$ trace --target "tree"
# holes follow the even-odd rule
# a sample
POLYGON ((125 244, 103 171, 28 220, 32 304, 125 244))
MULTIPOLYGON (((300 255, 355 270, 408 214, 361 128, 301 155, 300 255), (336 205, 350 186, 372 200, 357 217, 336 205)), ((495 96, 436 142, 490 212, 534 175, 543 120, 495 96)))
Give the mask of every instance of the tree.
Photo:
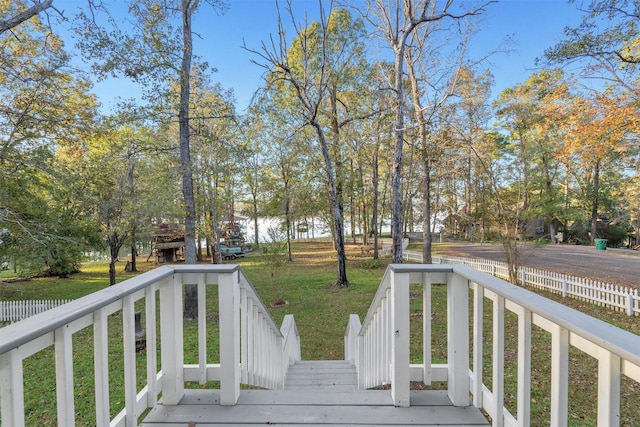
POLYGON ((493 78, 489 71, 478 73, 468 66, 464 66, 459 69, 457 74, 456 97, 449 107, 453 112, 444 114, 449 117, 448 122, 453 124, 455 144, 449 144, 450 152, 454 157, 454 161, 459 164, 458 170, 453 166, 449 169, 460 175, 464 191, 463 210, 456 211, 462 215, 465 226, 465 237, 471 240, 476 239, 476 224, 480 223, 480 240, 484 241, 486 219, 484 207, 486 203, 478 202, 478 197, 484 197, 485 190, 489 185, 486 176, 486 171, 479 158, 490 161, 492 148, 487 144, 486 129, 490 126, 491 112, 488 104, 493 78))
MULTIPOLYGON (((10 252, 31 272, 39 272, 44 269, 53 274, 68 274, 78 270, 82 252, 90 238, 82 220, 82 212, 75 209, 75 204, 67 208, 58 202, 59 190, 66 178, 64 171, 58 170, 54 157, 55 151, 64 148, 74 149, 79 145, 94 118, 96 105, 95 96, 88 94, 91 86, 87 80, 75 76, 62 40, 51 32, 34 14, 28 19, 12 24, 11 30, 0 34, 3 47, 0 58, 0 173, 0 227, 4 232, 3 241, 13 242, 10 252)), ((4 2, 0 7, 0 16, 14 16, 24 6, 24 2, 4 2)))
MULTIPOLYGON (((200 0, 181 0, 179 9, 171 0, 130 1, 130 14, 136 22, 133 32, 127 33, 117 27, 110 30, 106 29, 95 20, 95 11, 102 11, 109 17, 109 12, 103 4, 90 3, 91 13, 81 13, 79 17, 83 25, 77 30, 81 38, 78 45, 93 62, 93 68, 102 76, 113 74, 130 78, 143 84, 147 89, 147 99, 153 99, 162 83, 177 77, 180 85, 178 109, 180 160, 184 209, 185 235, 185 263, 196 264, 196 211, 193 181, 189 126, 190 82, 193 52, 192 43, 192 17, 200 5, 200 0), (173 20, 179 19, 180 24, 176 29, 173 20)), ((195 318, 197 313, 197 286, 188 284, 185 288, 185 318, 195 318)), ((206 3, 218 8, 224 8, 222 1, 210 0, 206 3)))
MULTIPOLYGON (((53 0, 45 0, 43 1, 34 1, 34 3, 31 7, 27 7, 24 1, 16 1, 6 18, 0 19, 0 34, 9 31, 43 12, 50 8, 53 8, 53 0)), ((7 15, 6 11, 3 15, 7 15)))
MULTIPOLYGON (((634 66, 640 63, 640 51, 638 47, 640 40, 638 25, 640 21, 640 5, 637 1, 617 0, 591 0, 586 4, 580 6, 585 14, 577 27, 566 27, 564 32, 566 39, 545 51, 545 58, 552 63, 563 63, 568 61, 583 60, 588 64, 597 64, 596 68, 586 67, 586 71, 594 71, 603 67, 617 83, 622 84, 627 80, 625 75, 638 69, 634 66)), ((575 0, 569 1, 574 4, 575 0)))
MULTIPOLYGON (((261 51, 247 49, 260 57, 265 63, 255 63, 269 70, 272 81, 285 83, 293 92, 299 104, 304 122, 314 130, 322 154, 328 187, 334 233, 334 239, 338 260, 338 272, 337 287, 345 287, 349 284, 346 271, 346 255, 344 247, 344 231, 339 190, 341 180, 337 177, 336 160, 331 153, 331 142, 335 145, 338 141, 330 141, 325 130, 327 124, 331 129, 331 124, 323 123, 321 112, 326 102, 337 102, 337 88, 342 64, 349 61, 349 53, 348 44, 352 41, 339 38, 338 26, 346 21, 340 19, 344 12, 332 11, 327 19, 322 8, 320 21, 311 24, 305 28, 297 28, 289 0, 288 9, 296 30, 296 36, 289 49, 279 12, 279 45, 269 48, 263 43, 261 51)), ((333 121, 333 138, 339 138, 336 134, 336 117, 335 113, 329 117, 329 122, 333 121)))
POLYGON ((431 263, 432 234, 431 229, 431 166, 444 151, 434 142, 438 140, 434 136, 437 132, 439 112, 451 96, 455 94, 458 81, 466 70, 462 65, 466 55, 468 34, 462 34, 462 41, 453 48, 437 37, 443 31, 442 22, 438 21, 414 30, 404 52, 410 87, 414 118, 417 123, 417 136, 415 144, 422 170, 421 186, 423 191, 422 198, 423 232, 423 259, 425 263, 431 263))
POLYGON ((629 102, 629 94, 603 93, 592 93, 580 96, 574 95, 567 106, 568 110, 567 119, 563 125, 566 129, 565 143, 560 155, 578 162, 584 175, 585 193, 590 205, 591 244, 598 235, 597 222, 599 218, 599 210, 603 195, 601 193, 601 178, 604 170, 616 169, 616 165, 635 144, 628 144, 627 137, 636 135, 640 129, 635 102, 629 102))
POLYGON ((393 156, 393 170, 391 184, 392 211, 391 228, 393 243, 393 249, 392 262, 397 263, 402 263, 402 200, 401 185, 405 124, 405 98, 404 93, 405 53, 411 36, 417 28, 428 23, 447 19, 458 20, 482 13, 488 5, 495 1, 488 1, 475 8, 456 10, 451 0, 441 4, 427 0, 414 2, 410 0, 402 2, 402 6, 397 2, 382 0, 367 0, 367 10, 360 12, 375 28, 389 44, 393 50, 395 59, 395 72, 393 88, 396 97, 394 130, 395 138, 395 144, 393 156))

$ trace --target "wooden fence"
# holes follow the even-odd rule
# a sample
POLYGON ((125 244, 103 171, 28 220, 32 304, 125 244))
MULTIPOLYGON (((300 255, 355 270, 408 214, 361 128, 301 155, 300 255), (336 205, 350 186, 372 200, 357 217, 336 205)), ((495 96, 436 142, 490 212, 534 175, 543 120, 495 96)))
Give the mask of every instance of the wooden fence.
MULTIPOLYGON (((640 291, 634 288, 610 284, 594 280, 520 266, 519 272, 519 285, 528 286, 562 295, 609 308, 616 311, 626 312, 630 316, 640 316, 640 291)), ((433 255, 433 262, 441 264, 462 264, 470 266, 504 280, 509 280, 508 271, 506 263, 492 260, 433 255)), ((406 251, 403 255, 406 261, 422 263, 422 253, 406 251)))
POLYGON ((0 301, 0 322, 15 322, 67 303, 73 300, 65 299, 59 300, 31 300, 9 301, 0 301))
MULTIPOLYGON (((629 287, 621 286, 588 279, 521 266, 518 273, 518 284, 532 287, 562 295, 564 297, 570 297, 614 310, 626 312, 630 316, 640 316, 640 290, 629 287)), ((504 280, 509 280, 507 263, 491 260, 449 256, 433 255, 433 262, 437 264, 462 264, 470 266, 504 280)), ((414 251, 403 251, 403 258, 408 262, 422 263, 422 253, 414 251)))

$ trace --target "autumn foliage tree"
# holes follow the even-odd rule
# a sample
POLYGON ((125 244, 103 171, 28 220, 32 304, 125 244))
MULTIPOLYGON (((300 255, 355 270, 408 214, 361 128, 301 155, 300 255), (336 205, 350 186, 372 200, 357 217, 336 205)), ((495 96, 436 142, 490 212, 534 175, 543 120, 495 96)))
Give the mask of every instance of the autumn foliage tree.
POLYGON ((593 92, 578 96, 573 96, 567 106, 568 110, 563 125, 565 129, 565 144, 560 154, 565 159, 573 159, 578 166, 576 172, 581 171, 586 199, 590 201, 591 244, 598 235, 597 224, 601 199, 601 179, 603 171, 619 168, 621 160, 634 148, 632 137, 638 133, 640 123, 637 113, 637 107, 634 102, 629 102, 629 95, 606 92, 593 92))

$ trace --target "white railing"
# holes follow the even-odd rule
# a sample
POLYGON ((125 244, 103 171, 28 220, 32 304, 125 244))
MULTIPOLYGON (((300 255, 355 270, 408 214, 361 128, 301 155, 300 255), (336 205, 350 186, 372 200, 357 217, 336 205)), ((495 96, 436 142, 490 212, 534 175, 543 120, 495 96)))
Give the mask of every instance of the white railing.
MULTIPOLYGON (((387 256, 391 256, 393 252, 393 245, 391 244, 384 244, 383 242, 380 252, 380 256, 387 257, 387 256)), ((403 251, 406 250, 409 244, 409 239, 407 238, 403 238, 402 241, 402 247, 403 251)))
POLYGON ((72 300, 64 299, 62 300, 28 300, 6 301, 0 301, 0 322, 15 322, 29 317, 67 303, 72 300))
POLYGON ((94 361, 95 426, 135 426, 144 410, 156 405, 161 393, 163 405, 175 405, 182 399, 186 381, 204 383, 220 380, 220 404, 233 406, 239 397, 240 383, 269 388, 283 388, 287 365, 300 358, 299 338, 293 317, 286 318, 281 332, 240 268, 234 265, 183 265, 161 267, 108 288, 0 329, 0 410, 2 425, 17 427, 28 424, 25 415, 24 370, 30 368, 24 359, 53 347, 55 355, 55 370, 57 425, 75 426, 74 367, 90 356, 94 361), (197 285, 198 303, 197 338, 196 350, 184 346, 184 328, 188 326, 183 320, 183 289, 185 284, 197 285), (207 303, 218 309, 219 363, 213 363, 208 339, 215 331, 208 330, 207 303), (136 352, 135 309, 142 309, 146 331, 146 349, 144 355, 136 352), (124 385, 119 385, 122 377, 111 380, 110 375, 110 354, 117 345, 123 347, 121 364, 124 370, 124 385), (93 334, 92 345, 74 353, 74 334, 78 340, 84 329, 93 334), (113 397, 118 392, 121 396, 120 412, 112 419, 110 414, 113 397), (146 381, 138 381, 136 374, 138 358, 144 359, 146 381), (184 364, 185 352, 197 353, 194 364, 184 364))
POLYGON ((550 362, 550 401, 549 422, 551 426, 567 426, 569 386, 569 347, 575 347, 598 361, 597 378, 597 408, 598 426, 618 426, 620 422, 621 380, 623 375, 640 384, 640 337, 465 265, 430 265, 396 264, 389 266, 360 329, 357 315, 351 315, 345 338, 345 354, 356 366, 361 389, 390 383, 392 397, 396 406, 409 406, 409 381, 447 381, 449 398, 455 406, 467 406, 471 403, 489 413, 495 426, 530 426, 532 351, 539 353, 542 349, 532 349, 532 325, 550 333, 552 346, 547 358, 550 362), (431 300, 432 286, 445 283, 447 291, 447 364, 433 364, 431 354, 431 300), (416 284, 422 287, 423 364, 409 364, 409 296, 410 284, 416 284), (511 410, 505 407, 505 328, 511 318, 515 323, 518 337, 510 350, 517 353, 516 404, 511 410), (485 361, 483 350, 485 321, 491 324, 491 357, 485 361), (483 370, 491 373, 491 388, 486 386, 483 370), (490 301, 493 310, 485 316, 484 303, 490 301))
MULTIPOLYGON (((518 273, 519 283, 524 286, 529 286, 591 303, 609 308, 613 310, 626 312, 629 316, 640 315, 640 290, 629 287, 610 284, 588 279, 521 266, 518 273)), ((449 256, 433 255, 433 262, 441 264, 464 264, 508 281, 508 267, 506 263, 493 260, 479 259, 449 256)), ((402 256, 406 261, 418 263, 422 263, 422 254, 414 251, 405 251, 402 256)))

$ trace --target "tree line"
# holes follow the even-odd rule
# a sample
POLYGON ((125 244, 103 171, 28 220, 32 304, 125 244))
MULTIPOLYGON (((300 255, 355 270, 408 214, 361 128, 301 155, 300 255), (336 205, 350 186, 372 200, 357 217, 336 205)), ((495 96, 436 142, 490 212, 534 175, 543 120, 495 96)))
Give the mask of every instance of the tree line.
POLYGON ((152 224, 179 221, 186 229, 188 263, 208 255, 216 262, 216 243, 221 222, 238 211, 255 221, 255 244, 259 244, 258 218, 280 218, 286 241, 291 242, 298 226, 319 218, 330 227, 338 256, 336 286, 348 286, 344 244, 358 235, 376 254, 382 229, 392 229, 394 262, 402 261, 402 236, 422 229, 424 259, 430 263, 432 236, 442 230, 474 241, 495 240, 502 242, 513 267, 518 265, 517 241, 524 238, 570 239, 590 242, 599 237, 622 240, 637 229, 640 216, 638 177, 638 5, 616 0, 591 0, 578 27, 565 29, 565 39, 540 55, 540 67, 525 80, 490 99, 494 80, 487 62, 472 56, 470 46, 486 10, 501 6, 489 0, 468 7, 455 2, 370 0, 338 6, 319 1, 319 19, 300 23, 294 2, 277 3, 279 32, 258 46, 243 46, 264 71, 264 83, 243 115, 235 110, 233 91, 215 83, 215 73, 192 52, 191 18, 196 11, 224 14, 224 2, 147 0, 129 3, 131 26, 118 25, 101 3, 88 1, 72 21, 51 2, 0 2, 0 92, 0 189, 0 258, 13 260, 22 270, 64 275, 78 270, 82 253, 89 249, 110 250, 112 283, 119 249, 148 238, 152 224), (131 80, 142 88, 142 99, 122 102, 106 114, 91 91, 93 79, 110 76, 131 80), (90 68, 78 69, 55 30, 64 23, 77 32, 77 48, 90 68), (392 53, 387 59, 376 53, 383 48, 392 53), (571 74, 561 66, 571 63, 571 74))

